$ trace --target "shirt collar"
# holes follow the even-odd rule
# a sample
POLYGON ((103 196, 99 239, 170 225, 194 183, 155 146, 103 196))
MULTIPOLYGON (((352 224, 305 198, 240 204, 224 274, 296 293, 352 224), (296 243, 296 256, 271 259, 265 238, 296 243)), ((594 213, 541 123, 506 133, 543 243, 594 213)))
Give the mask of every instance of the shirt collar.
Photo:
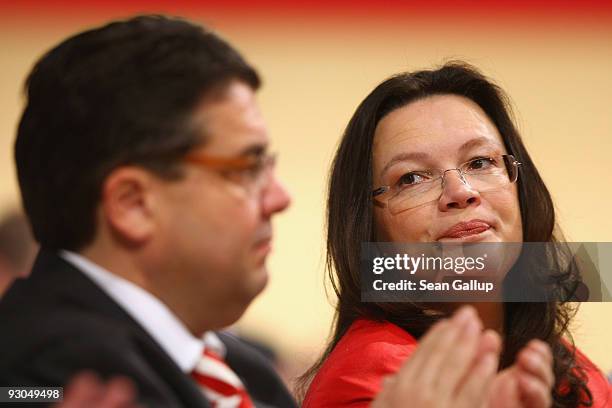
MULTIPOLYGON (((204 349, 204 341, 193 336, 186 327, 166 305, 150 293, 133 283, 105 269, 82 256, 73 252, 62 250, 60 256, 75 266, 93 281, 128 313, 135 320, 142 326, 145 330, 162 348, 179 367, 183 372, 188 373, 192 371, 200 359, 204 349)), ((221 346, 222 355, 225 354, 223 344, 214 333, 210 332, 205 334, 207 344, 213 339, 211 344, 215 344, 215 338, 221 346)))

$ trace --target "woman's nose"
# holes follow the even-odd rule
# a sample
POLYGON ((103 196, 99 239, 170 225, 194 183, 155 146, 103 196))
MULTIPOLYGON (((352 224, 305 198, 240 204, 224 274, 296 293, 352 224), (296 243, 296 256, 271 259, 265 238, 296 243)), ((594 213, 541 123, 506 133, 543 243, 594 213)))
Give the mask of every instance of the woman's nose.
POLYGON ((469 183, 465 176, 461 173, 459 169, 453 169, 445 171, 441 181, 442 185, 442 193, 439 200, 439 205, 440 211, 447 211, 453 209, 460 209, 465 208, 471 205, 475 206, 480 204, 480 194, 469 183))

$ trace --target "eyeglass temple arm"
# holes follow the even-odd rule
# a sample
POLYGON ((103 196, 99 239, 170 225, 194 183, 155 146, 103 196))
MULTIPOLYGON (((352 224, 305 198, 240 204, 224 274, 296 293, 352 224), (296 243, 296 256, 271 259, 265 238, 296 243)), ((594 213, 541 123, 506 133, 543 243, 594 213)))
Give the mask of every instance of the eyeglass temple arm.
POLYGON ((375 197, 384 193, 389 190, 390 187, 388 186, 382 186, 378 188, 373 190, 372 192, 372 196, 375 197))

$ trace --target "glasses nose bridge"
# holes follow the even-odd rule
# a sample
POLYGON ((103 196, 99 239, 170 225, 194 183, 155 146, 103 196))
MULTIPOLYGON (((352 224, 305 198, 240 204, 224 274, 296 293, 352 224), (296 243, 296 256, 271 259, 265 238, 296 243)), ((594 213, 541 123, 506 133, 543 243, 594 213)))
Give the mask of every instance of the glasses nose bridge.
POLYGON ((460 168, 450 168, 452 169, 447 169, 442 171, 440 177, 442 191, 445 187, 446 183, 446 176, 448 172, 456 171, 458 174, 460 180, 464 185, 468 185, 468 183, 466 179, 464 171, 460 168))

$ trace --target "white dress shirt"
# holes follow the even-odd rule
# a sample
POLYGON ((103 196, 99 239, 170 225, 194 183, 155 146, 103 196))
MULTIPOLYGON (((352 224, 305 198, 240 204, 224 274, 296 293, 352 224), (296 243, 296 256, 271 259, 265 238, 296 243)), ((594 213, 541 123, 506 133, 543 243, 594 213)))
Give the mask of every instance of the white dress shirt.
POLYGON ((62 250, 59 255, 74 266, 88 277, 127 312, 161 347, 180 368, 184 372, 188 374, 192 371, 201 358, 205 345, 224 357, 225 347, 219 338, 212 332, 207 332, 201 340, 195 337, 180 320, 166 305, 153 295, 137 285, 105 269, 82 256, 73 252, 62 250))

